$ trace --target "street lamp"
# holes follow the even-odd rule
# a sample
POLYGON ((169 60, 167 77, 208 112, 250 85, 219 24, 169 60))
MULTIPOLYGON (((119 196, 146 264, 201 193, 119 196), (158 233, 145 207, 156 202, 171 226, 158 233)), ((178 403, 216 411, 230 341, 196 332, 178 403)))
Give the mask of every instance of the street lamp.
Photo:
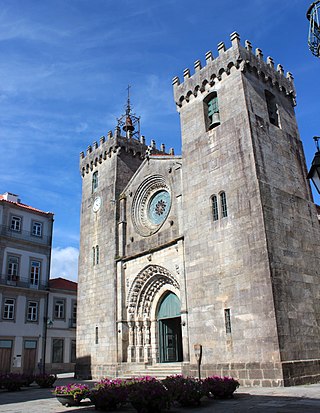
POLYGON ((308 45, 310 50, 315 57, 320 57, 320 0, 315 0, 310 6, 307 12, 307 18, 309 21, 309 26, 308 45))
POLYGON ((317 150, 315 154, 314 158, 312 162, 312 165, 309 172, 307 176, 308 179, 311 179, 319 194, 320 194, 320 152, 319 143, 320 137, 315 136, 313 139, 315 140, 317 150))

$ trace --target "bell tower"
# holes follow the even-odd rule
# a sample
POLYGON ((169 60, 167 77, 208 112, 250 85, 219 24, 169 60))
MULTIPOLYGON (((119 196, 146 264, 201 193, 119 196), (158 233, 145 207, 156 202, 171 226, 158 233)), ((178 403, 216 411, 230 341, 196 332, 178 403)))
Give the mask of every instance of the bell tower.
POLYGON ((101 137, 99 144, 95 142, 87 148, 86 154, 80 153, 80 170, 82 178, 82 193, 80 237, 78 308, 77 345, 77 375, 81 377, 97 377, 115 375, 117 362, 117 304, 116 259, 119 254, 118 235, 119 207, 119 195, 142 162, 148 148, 145 143, 144 138, 139 136, 140 130, 140 119, 131 112, 129 88, 126 112, 118 121, 118 125, 113 133, 109 131, 107 137, 101 137), (121 134, 121 127, 125 134, 121 134))
MULTIPOLYGON (((201 343, 203 350, 202 367, 205 374, 234 375, 247 384, 270 386, 297 384, 320 379, 320 352, 319 225, 308 182, 304 155, 294 113, 295 91, 291 73, 284 74, 283 67, 275 64, 271 56, 264 60, 262 51, 257 48, 253 54, 251 42, 247 41, 242 47, 238 33, 231 34, 231 47, 226 50, 225 43, 218 43, 218 57, 208 51, 204 68, 199 60, 194 63, 195 71, 192 76, 189 69, 184 70, 182 83, 177 76, 173 79, 174 97, 181 120, 183 171, 183 222, 186 260, 185 267, 187 290, 190 347, 201 343)), ((185 368, 185 374, 196 374, 197 368, 195 356, 185 368)))

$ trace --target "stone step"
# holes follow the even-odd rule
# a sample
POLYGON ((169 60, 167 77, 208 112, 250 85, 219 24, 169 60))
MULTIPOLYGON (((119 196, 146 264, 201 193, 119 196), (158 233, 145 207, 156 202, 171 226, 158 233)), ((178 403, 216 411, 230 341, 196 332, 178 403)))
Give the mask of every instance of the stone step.
POLYGON ((169 376, 177 374, 181 374, 182 363, 171 363, 169 364, 163 364, 151 365, 141 366, 141 368, 134 366, 132 369, 124 371, 121 375, 122 378, 128 378, 146 376, 156 377, 160 379, 163 379, 169 376))

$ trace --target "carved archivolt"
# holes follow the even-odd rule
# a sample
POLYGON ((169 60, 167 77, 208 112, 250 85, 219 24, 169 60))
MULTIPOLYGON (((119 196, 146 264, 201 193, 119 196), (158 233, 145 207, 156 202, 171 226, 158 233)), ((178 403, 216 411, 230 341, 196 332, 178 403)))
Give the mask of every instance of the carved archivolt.
POLYGON ((155 265, 150 265, 140 272, 134 280, 127 296, 127 306, 129 319, 146 318, 150 318, 150 312, 154 297, 161 288, 165 285, 171 285, 177 289, 180 289, 179 283, 171 273, 163 267, 155 265))

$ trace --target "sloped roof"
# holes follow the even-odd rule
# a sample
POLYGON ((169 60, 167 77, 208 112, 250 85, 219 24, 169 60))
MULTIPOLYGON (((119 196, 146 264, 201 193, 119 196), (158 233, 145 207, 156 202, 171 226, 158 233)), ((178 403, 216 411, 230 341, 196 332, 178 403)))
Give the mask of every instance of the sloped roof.
POLYGON ((5 199, 4 195, 0 195, 0 202, 4 202, 21 208, 46 215, 53 215, 53 213, 51 212, 46 212, 41 210, 19 202, 16 202, 5 199))
POLYGON ((50 279, 49 282, 49 288, 65 290, 73 291, 77 291, 77 283, 66 279, 65 278, 57 277, 59 278, 50 279))

